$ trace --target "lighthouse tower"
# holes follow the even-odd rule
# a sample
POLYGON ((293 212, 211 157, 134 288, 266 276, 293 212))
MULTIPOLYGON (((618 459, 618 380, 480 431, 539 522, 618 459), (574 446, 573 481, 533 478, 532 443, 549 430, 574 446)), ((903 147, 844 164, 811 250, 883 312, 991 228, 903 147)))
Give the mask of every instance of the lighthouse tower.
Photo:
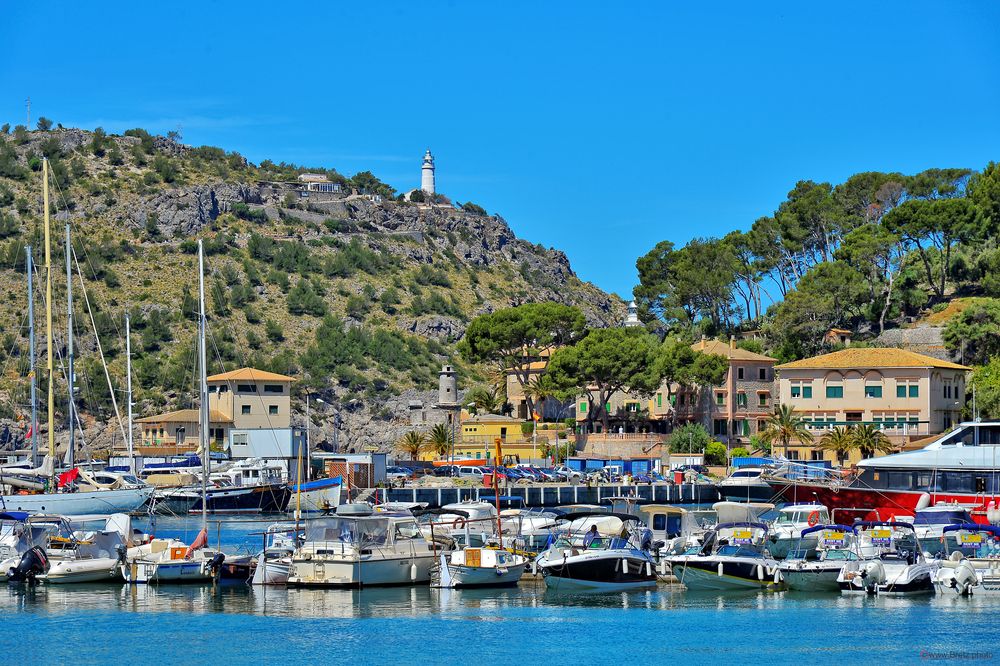
POLYGON ((428 194, 435 194, 435 176, 434 157, 428 148, 423 158, 421 184, 421 190, 428 194))

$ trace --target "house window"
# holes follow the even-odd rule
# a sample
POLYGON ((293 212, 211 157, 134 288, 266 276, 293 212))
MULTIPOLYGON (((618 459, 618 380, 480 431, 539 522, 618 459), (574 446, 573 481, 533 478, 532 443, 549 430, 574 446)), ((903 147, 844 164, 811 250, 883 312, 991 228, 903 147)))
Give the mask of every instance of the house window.
POLYGON ((758 432, 762 432, 766 430, 767 428, 767 421, 765 420, 758 420, 757 423, 757 430, 758 432))
POLYGON ((279 411, 278 406, 276 405, 269 405, 269 415, 278 415, 279 411))
POLYGON ((175 444, 179 446, 183 444, 185 439, 185 427, 179 427, 175 429, 175 444))
POLYGON ((681 393, 677 398, 677 404, 682 407, 685 405, 685 394, 681 393))
POLYGON ((656 396, 656 402, 657 408, 661 408, 662 406, 662 393, 657 393, 656 396))
POLYGON ((842 384, 832 384, 826 386, 826 398, 832 398, 834 399, 843 398, 843 393, 844 389, 842 384))
POLYGON ((741 422, 741 435, 745 437, 750 435, 750 421, 744 418, 741 422))
POLYGON ((716 393, 716 404, 720 406, 724 406, 725 404, 725 394, 721 392, 717 392, 719 393, 716 393))
POLYGON ((759 371, 759 380, 762 381, 766 381, 767 379, 767 369, 765 368, 760 368, 759 371))
POLYGON ((812 398, 812 386, 800 382, 791 384, 791 398, 803 398, 807 399, 812 398))
POLYGON ((626 411, 636 413, 639 411, 639 403, 627 403, 626 407, 626 411))
POLYGON ((267 393, 279 394, 283 393, 283 385, 264 385, 264 392, 267 393))
POLYGON ((758 402, 759 406, 764 407, 768 405, 769 399, 769 393, 758 393, 758 402))
POLYGON ((824 452, 820 450, 813 450, 810 457, 812 461, 824 461, 824 452))
POLYGON ((713 434, 716 436, 726 436, 728 433, 727 421, 724 419, 713 419, 713 434))
POLYGON ((232 438, 232 442, 234 446, 240 445, 244 446, 248 445, 248 433, 233 433, 232 438))
POLYGON ((241 393, 257 393, 257 386, 254 384, 237 384, 237 391, 241 393))
POLYGON ((588 411, 587 408, 587 403, 583 401, 582 400, 579 404, 579 412, 581 413, 585 413, 588 411))
POLYGON ((738 368, 737 369, 737 379, 739 380, 743 380, 744 378, 744 368, 740 367, 738 368))
POLYGON ((244 415, 249 415, 251 412, 251 406, 249 405, 242 405, 241 408, 241 414, 244 415))
POLYGON ((873 385, 865 385, 865 398, 881 398, 883 394, 881 385, 871 384, 873 385))
POLYGON ((812 386, 802 386, 802 397, 806 399, 812 398, 812 386))
POLYGON ((919 386, 915 383, 909 385, 908 390, 908 397, 913 398, 919 397, 919 386))
POLYGON ((791 385, 791 398, 800 398, 802 394, 802 387, 799 385, 791 385))
POLYGON ((788 451, 787 456, 788 460, 797 461, 800 459, 799 451, 792 449, 788 451))
POLYGON ((902 381, 897 382, 896 393, 896 398, 915 398, 919 397, 919 384, 915 381, 902 381))
POLYGON ((745 408, 747 405, 747 397, 745 393, 741 392, 737 394, 737 407, 745 408))

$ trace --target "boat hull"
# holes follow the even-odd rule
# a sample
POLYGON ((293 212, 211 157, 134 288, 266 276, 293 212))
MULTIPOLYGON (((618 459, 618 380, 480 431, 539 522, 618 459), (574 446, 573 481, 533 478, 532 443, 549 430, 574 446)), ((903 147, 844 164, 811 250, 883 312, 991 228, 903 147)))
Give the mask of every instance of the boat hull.
POLYGON ((97 558, 85 560, 52 561, 49 571, 37 578, 49 584, 65 584, 112 581, 121 579, 120 562, 117 558, 97 558))
POLYGON ((721 561, 715 558, 700 558, 696 560, 675 561, 672 565, 672 574, 690 591, 715 591, 765 589, 774 583, 772 572, 769 577, 767 563, 763 561, 726 559, 721 561), (720 563, 722 567, 721 575, 719 569, 720 563), (757 569, 763 567, 762 571, 757 569))
POLYGON ((864 517, 863 514, 872 509, 886 509, 880 519, 889 520, 896 514, 911 516, 915 513, 918 503, 924 495, 931 495, 931 503, 956 503, 961 505, 978 507, 983 505, 984 498, 982 494, 943 493, 920 490, 903 491, 880 489, 873 489, 851 486, 835 488, 820 483, 771 481, 771 489, 786 502, 795 502, 805 498, 825 505, 832 510, 863 509, 852 516, 848 514, 838 514, 835 519, 841 522, 854 517, 864 517))
POLYGON ((0 496, 0 506, 6 511, 25 511, 35 513, 45 513, 71 516, 137 512, 148 502, 154 491, 152 487, 72 493, 25 495, 10 495, 0 496))
POLYGON ((213 576, 206 561, 196 560, 171 560, 160 562, 140 561, 121 565, 120 570, 127 583, 134 584, 205 582, 212 580, 213 576))
POLYGON ((424 555, 410 555, 392 558, 359 560, 329 558, 301 560, 293 559, 289 568, 287 583, 288 587, 358 587, 411 585, 429 583, 431 576, 431 570, 434 560, 432 552, 424 555))
POLYGON ((841 566, 826 568, 808 567, 803 569, 780 567, 781 578, 789 590, 808 592, 836 592, 841 589, 837 581, 841 566))
POLYGON ((291 495, 288 505, 289 510, 299 509, 303 513, 316 513, 329 514, 341 503, 342 485, 339 478, 321 479, 303 484, 301 491, 297 493, 297 486, 291 485, 290 490, 291 495))
POLYGON ((449 564, 449 574, 451 578, 450 584, 442 587, 464 588, 516 586, 524 573, 527 562, 521 564, 498 569, 494 567, 471 567, 463 565, 449 564))
MULTIPOLYGON (((209 490, 207 498, 207 509, 209 513, 278 513, 286 510, 291 494, 289 487, 284 484, 270 484, 268 485, 209 490)), ((188 513, 199 513, 202 509, 202 500, 199 496, 188 513)))
POLYGON ((602 556, 575 556, 560 558, 556 554, 552 559, 548 559, 538 567, 549 589, 561 591, 616 591, 656 586, 657 582, 657 574, 652 562, 632 554, 610 553, 602 556), (620 566, 622 562, 627 562, 627 567, 620 566))
POLYGON ((771 486, 766 483, 749 485, 725 485, 721 484, 717 487, 719 493, 725 501, 742 502, 768 502, 772 500, 775 494, 771 486))

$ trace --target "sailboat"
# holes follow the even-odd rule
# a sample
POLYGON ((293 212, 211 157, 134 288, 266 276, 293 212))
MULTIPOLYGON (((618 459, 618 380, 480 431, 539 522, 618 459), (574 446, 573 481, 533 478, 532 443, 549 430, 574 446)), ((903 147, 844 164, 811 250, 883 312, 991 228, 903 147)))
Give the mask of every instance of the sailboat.
MULTIPOLYGON (((49 168, 47 159, 42 160, 46 282, 46 326, 48 389, 48 449, 47 462, 41 467, 47 473, 49 493, 0 495, 0 511, 11 511, 40 512, 70 515, 125 513, 136 511, 146 504, 153 492, 153 487, 141 485, 134 487, 67 493, 59 493, 57 479, 52 461, 56 460, 54 419, 55 407, 54 384, 52 304, 52 278, 48 176, 49 168)), ((71 462, 73 454, 74 413, 72 393, 73 373, 71 366, 69 370, 70 398, 70 438, 69 455, 71 462)), ((69 250, 67 249, 67 274, 69 277, 69 250)), ((71 295, 71 282, 67 287, 69 299, 71 295)), ((29 260, 28 281, 32 279, 29 260)), ((69 335, 72 340, 72 329, 70 325, 69 335)), ((35 427, 32 423, 33 436, 35 427)))
POLYGON ((199 281, 199 318, 198 341, 199 371, 199 424, 200 456, 202 463, 201 486, 201 530, 192 544, 188 546, 177 540, 153 539, 149 544, 130 550, 121 566, 122 575, 128 583, 201 582, 212 580, 218 576, 225 558, 224 554, 207 548, 207 504, 204 500, 208 494, 207 486, 210 473, 210 460, 209 417, 206 361, 206 328, 204 286, 204 261, 202 241, 198 240, 199 281))

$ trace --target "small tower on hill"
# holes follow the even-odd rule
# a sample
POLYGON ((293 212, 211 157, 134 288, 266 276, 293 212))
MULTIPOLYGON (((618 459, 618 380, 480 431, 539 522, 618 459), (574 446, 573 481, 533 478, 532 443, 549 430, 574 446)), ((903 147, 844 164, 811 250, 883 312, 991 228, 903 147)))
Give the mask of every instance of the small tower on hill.
POLYGON ((433 195, 435 192, 435 174, 434 157, 428 148, 423 158, 421 180, 421 190, 426 193, 433 195))
POLYGON ((623 325, 627 328, 636 327, 641 327, 642 323, 638 317, 638 310, 636 302, 633 299, 628 306, 628 313, 623 325))

